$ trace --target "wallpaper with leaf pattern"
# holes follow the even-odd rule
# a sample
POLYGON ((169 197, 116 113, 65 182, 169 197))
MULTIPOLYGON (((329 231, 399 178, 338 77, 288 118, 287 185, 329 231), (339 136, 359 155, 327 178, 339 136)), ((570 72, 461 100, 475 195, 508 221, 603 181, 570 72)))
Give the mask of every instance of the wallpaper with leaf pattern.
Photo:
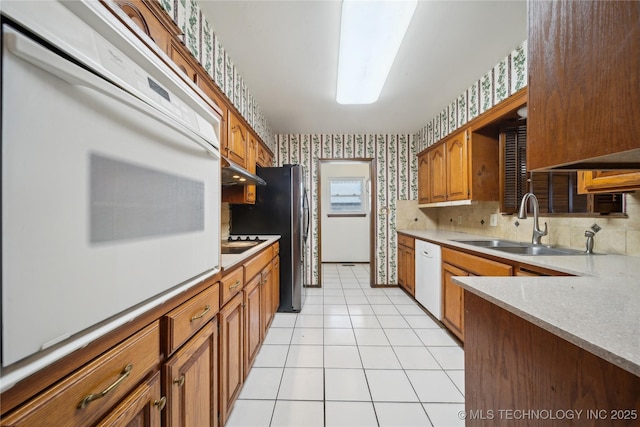
MULTIPOLYGON (((312 211, 318 203, 317 186, 318 158, 374 158, 376 163, 377 194, 376 253, 377 261, 376 284, 395 284, 397 279, 396 233, 396 200, 417 200, 417 153, 445 137, 527 85, 527 42, 525 41, 461 94, 455 98, 413 135, 336 135, 324 134, 274 135, 266 118, 228 53, 200 10, 196 0, 160 0, 160 3, 185 35, 183 42, 260 137, 274 151, 276 164, 293 163, 303 164, 307 172, 306 177, 312 211)), ((308 266, 306 284, 317 284, 319 271, 318 260, 318 217, 313 213, 310 236, 311 242, 307 249, 308 266)))
POLYGON ((375 202, 377 207, 376 218, 376 246, 375 250, 377 262, 376 277, 376 284, 395 284, 397 280, 396 239, 396 200, 401 199, 415 199, 417 195, 417 162, 414 138, 408 134, 378 135, 349 134, 345 135, 314 134, 276 135, 277 148, 275 155, 276 165, 289 164, 302 164, 306 172, 306 184, 310 197, 311 220, 309 242, 306 255, 307 262, 307 284, 318 284, 318 277, 320 270, 318 263, 318 226, 317 207, 319 202, 318 189, 318 159, 369 158, 375 159, 376 193, 375 202))
POLYGON ((414 135, 417 146, 417 153, 440 140, 505 99, 514 94, 527 85, 527 42, 525 41, 497 64, 434 117, 414 135))
POLYGON ((183 43, 204 68, 216 84, 241 114, 248 123, 271 150, 275 152, 275 145, 274 134, 268 122, 243 79, 239 71, 235 66, 230 56, 225 50, 214 30, 201 12, 196 0, 160 0, 161 6, 173 20, 183 33, 183 43))

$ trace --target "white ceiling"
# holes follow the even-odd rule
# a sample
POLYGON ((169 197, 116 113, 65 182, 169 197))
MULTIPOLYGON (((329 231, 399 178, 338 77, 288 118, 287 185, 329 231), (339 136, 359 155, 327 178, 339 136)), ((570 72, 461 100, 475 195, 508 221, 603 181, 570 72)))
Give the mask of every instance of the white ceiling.
POLYGON ((526 39, 526 1, 433 1, 421 0, 378 101, 369 105, 340 105, 335 100, 341 2, 336 0, 317 1, 313 0, 282 1, 264 0, 242 1, 199 0, 201 9, 265 115, 275 133, 414 133, 526 39))

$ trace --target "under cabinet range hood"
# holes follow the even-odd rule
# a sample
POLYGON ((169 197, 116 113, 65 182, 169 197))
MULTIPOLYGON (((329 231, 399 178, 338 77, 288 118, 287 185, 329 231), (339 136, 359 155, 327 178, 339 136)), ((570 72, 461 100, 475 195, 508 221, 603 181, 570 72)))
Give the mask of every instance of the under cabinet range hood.
POLYGON ((222 186, 243 185, 259 185, 263 186, 267 184, 263 179, 245 169, 223 156, 221 156, 221 182, 222 186))

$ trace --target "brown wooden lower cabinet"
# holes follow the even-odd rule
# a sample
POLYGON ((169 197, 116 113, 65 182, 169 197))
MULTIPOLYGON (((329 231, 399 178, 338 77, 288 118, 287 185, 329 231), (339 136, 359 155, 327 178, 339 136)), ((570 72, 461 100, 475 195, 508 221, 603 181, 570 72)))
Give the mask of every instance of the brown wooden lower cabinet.
POLYGON ((465 347, 465 390, 466 426, 511 426, 515 425, 538 426, 638 426, 640 414, 640 378, 472 293, 465 291, 465 315, 467 319, 465 347), (536 411, 546 411, 557 418, 540 418, 536 411), (527 415, 530 419, 515 419, 527 415))
POLYGON ((167 400, 167 406, 165 410, 165 425, 174 427, 185 426, 217 426, 217 397, 218 381, 217 375, 218 357, 218 345, 217 322, 215 319, 205 326, 171 357, 163 368, 165 392, 167 400))
POLYGON ((223 426, 226 422, 279 305, 279 246, 277 242, 227 273, 210 279, 151 313, 143 315, 147 320, 137 322, 133 333, 122 334, 122 339, 106 351, 97 352, 92 360, 65 376, 56 374, 55 364, 45 372, 55 378, 44 386, 33 385, 31 394, 19 400, 10 394, 16 389, 10 389, 1 396, 17 403, 3 410, 0 426, 85 426, 89 425, 112 426, 223 426), (245 272, 254 277, 245 282, 245 272))
POLYGON ((279 307, 280 297, 280 260, 278 255, 274 252, 274 257, 272 261, 273 270, 272 271, 272 311, 274 315, 277 311, 279 307))
POLYGON ((410 295, 415 296, 415 238, 400 234, 398 236, 398 284, 407 291, 410 295))
MULTIPOLYGON (((10 415, 2 419, 1 426, 81 426, 92 425, 110 414, 112 408, 122 400, 130 397, 130 393, 136 393, 136 387, 160 364, 160 344, 159 321, 151 324, 62 381, 28 401, 10 415)), ((128 408, 119 407, 118 412, 126 411, 128 408)))
POLYGON ((220 424, 224 425, 236 399, 239 394, 242 387, 244 378, 243 371, 244 324, 243 317, 243 294, 238 294, 221 310, 219 315, 220 329, 220 372, 219 376, 220 384, 220 402, 219 406, 220 420, 220 424))
POLYGON ((261 275, 258 274, 246 284, 243 293, 243 298, 244 334, 244 354, 243 361, 244 377, 246 378, 251 368, 259 350, 262 342, 262 313, 261 300, 262 282, 261 275))
POLYGON ((467 276, 471 275, 484 276, 511 276, 513 273, 513 266, 449 248, 442 248, 442 313, 443 317, 442 321, 445 326, 462 341, 464 341, 465 335, 465 315, 464 311, 465 303, 463 290, 451 280, 453 276, 467 276))
POLYGON ((161 413, 165 407, 167 401, 165 396, 161 395, 160 372, 157 372, 125 398, 119 405, 115 407, 107 417, 97 424, 97 427, 122 426, 161 427, 161 413))
POLYGON ((447 263, 442 263, 442 276, 443 286, 442 299, 442 323, 455 335, 462 341, 464 341, 464 294, 462 289, 452 281, 452 276, 468 276, 469 273, 447 263))
POLYGON ((273 264, 271 261, 261 273, 261 307, 260 314, 261 336, 263 339, 274 317, 274 307, 272 299, 274 295, 273 289, 274 285, 273 276, 273 264))

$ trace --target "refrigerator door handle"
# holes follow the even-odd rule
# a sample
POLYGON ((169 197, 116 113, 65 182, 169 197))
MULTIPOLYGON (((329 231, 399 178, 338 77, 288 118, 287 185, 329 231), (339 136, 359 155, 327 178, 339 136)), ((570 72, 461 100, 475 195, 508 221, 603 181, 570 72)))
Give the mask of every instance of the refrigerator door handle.
POLYGON ((309 206, 308 195, 305 187, 304 192, 303 213, 304 217, 303 218, 303 222, 305 229, 303 237, 305 243, 306 243, 308 235, 309 229, 310 217, 309 206))

